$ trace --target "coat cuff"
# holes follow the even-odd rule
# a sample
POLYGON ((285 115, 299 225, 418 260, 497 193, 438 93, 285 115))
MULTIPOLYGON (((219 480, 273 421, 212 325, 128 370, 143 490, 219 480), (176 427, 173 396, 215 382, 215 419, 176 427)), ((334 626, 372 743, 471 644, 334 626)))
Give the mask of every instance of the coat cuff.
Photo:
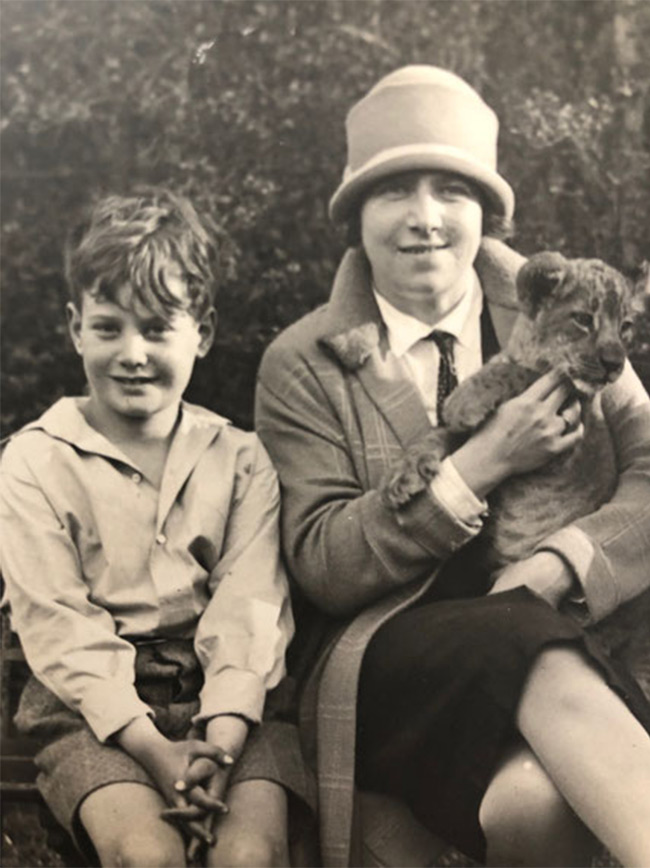
POLYGON ((251 671, 228 668, 215 675, 207 677, 200 696, 200 711, 193 719, 193 723, 204 722, 217 715, 231 714, 243 717, 252 723, 260 723, 262 716, 266 691, 265 683, 260 676, 251 671))
POLYGON ((141 700, 133 686, 102 681, 92 688, 85 691, 79 709, 94 734, 100 742, 104 743, 113 735, 132 721, 137 718, 145 716, 155 717, 153 710, 141 700))
MULTIPOLYGON (((406 451, 399 462, 391 468, 380 489, 383 503, 392 511, 398 526, 428 554, 443 559, 454 553, 478 534, 482 527, 482 521, 465 522, 456 512, 453 505, 444 496, 440 497, 433 482, 443 467, 443 484, 445 459, 449 450, 444 430, 436 429, 406 451)), ((459 476, 454 467, 450 473, 459 476)))
POLYGON ((603 553, 584 532, 573 524, 547 537, 536 547, 535 551, 553 551, 571 566, 583 590, 589 612, 588 622, 598 621, 617 608, 621 601, 617 580, 610 563, 603 553))
POLYGON ((482 517, 487 514, 488 508, 487 502, 477 497, 456 469, 451 457, 447 457, 442 462, 437 474, 430 483, 430 491, 434 498, 453 516, 471 529, 480 529, 482 525, 482 517))

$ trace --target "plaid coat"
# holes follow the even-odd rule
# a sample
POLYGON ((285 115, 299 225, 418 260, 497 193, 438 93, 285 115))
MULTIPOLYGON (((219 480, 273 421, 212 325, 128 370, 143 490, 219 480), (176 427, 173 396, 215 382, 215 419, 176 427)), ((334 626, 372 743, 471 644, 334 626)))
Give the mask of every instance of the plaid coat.
MULTIPOLYGON (((369 266, 363 251, 347 251, 336 276, 330 302, 286 329, 267 350, 259 372, 255 425, 278 471, 282 490, 283 546, 296 591, 296 613, 299 634, 290 651, 290 668, 303 680, 301 722, 307 757, 318 765, 321 838, 324 865, 349 865, 354 791, 355 715, 358 678, 364 650, 378 626, 421 596, 435 577, 438 566, 476 533, 458 521, 425 490, 398 511, 390 510, 381 492, 387 469, 426 438, 430 425, 421 401, 400 360, 388 351, 385 331, 371 289, 369 266)), ((616 442, 621 482, 610 504, 548 538, 542 547, 556 551, 571 564, 587 598, 588 617, 598 619, 650 586, 650 400, 628 363, 623 376, 597 397, 616 442)), ((514 279, 524 259, 500 242, 485 239, 476 266, 499 344, 506 342, 518 311, 514 279)))

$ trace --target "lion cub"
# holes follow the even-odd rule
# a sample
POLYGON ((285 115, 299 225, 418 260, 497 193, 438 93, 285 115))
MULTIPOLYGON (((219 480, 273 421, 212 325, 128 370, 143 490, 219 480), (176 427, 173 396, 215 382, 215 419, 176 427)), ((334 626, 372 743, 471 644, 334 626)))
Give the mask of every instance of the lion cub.
POLYGON ((581 403, 585 436, 579 445, 536 470, 510 479, 500 485, 490 497, 490 513, 483 534, 489 564, 494 570, 530 555, 537 544, 550 533, 591 512, 611 497, 617 482, 617 467, 614 446, 596 393, 621 375, 632 330, 632 288, 621 274, 598 259, 566 259, 559 253, 545 252, 531 257, 517 274, 517 288, 522 310, 506 348, 455 389, 446 401, 443 412, 444 427, 451 433, 468 434, 480 426, 501 404, 524 391, 539 376, 554 367, 567 374, 581 403))
MULTIPOLYGON (((581 403, 585 438, 573 449, 565 452, 539 469, 506 480, 489 497, 490 512, 477 542, 487 565, 494 573, 509 563, 527 558, 545 537, 594 511, 611 498, 618 481, 617 453, 601 406, 606 397, 597 394, 621 375, 632 330, 632 312, 637 299, 629 282, 617 271, 597 259, 566 259, 558 253, 545 252, 531 257, 517 275, 517 287, 522 309, 507 347, 452 392, 444 406, 443 415, 447 431, 465 435, 480 426, 499 405, 522 392, 543 373, 555 367, 567 374, 581 403)), ((602 640, 624 660, 645 691, 650 696, 650 591, 645 593, 594 628, 602 640)))

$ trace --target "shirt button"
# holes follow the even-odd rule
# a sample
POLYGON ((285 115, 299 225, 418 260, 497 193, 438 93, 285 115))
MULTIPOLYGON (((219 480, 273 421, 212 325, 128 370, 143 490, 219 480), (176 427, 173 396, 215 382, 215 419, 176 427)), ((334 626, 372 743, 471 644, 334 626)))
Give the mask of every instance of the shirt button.
POLYGON ((156 536, 156 542, 161 545, 165 544, 167 540, 167 537, 163 534, 162 533, 156 536))
POLYGON ((140 473, 134 472, 131 477, 133 482, 137 484, 139 484, 142 480, 142 476, 140 473))

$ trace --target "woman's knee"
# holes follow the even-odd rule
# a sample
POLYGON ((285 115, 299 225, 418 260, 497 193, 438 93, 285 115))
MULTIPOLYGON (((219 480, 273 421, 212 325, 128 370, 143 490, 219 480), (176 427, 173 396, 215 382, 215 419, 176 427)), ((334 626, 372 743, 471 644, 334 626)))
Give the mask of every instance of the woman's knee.
POLYGON ((213 868, 249 868, 254 865, 258 868, 278 868, 289 865, 289 856, 286 841, 281 838, 268 835, 249 834, 244 837, 230 837, 224 840, 220 838, 216 846, 210 853, 207 864, 213 868))
POLYGON ((527 749, 521 749, 506 761, 497 772, 487 789, 480 807, 479 820, 489 845, 508 846, 513 843, 521 844, 531 837, 537 838, 549 832, 571 810, 540 764, 527 749))

